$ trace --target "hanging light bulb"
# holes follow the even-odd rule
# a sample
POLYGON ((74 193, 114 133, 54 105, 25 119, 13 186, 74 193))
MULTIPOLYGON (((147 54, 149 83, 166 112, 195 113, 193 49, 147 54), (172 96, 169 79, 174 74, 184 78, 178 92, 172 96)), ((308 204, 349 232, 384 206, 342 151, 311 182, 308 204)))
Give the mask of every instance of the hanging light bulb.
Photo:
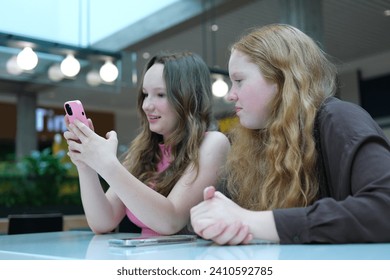
POLYGON ((23 72, 23 68, 22 70, 17 63, 17 58, 16 56, 12 56, 7 62, 6 64, 6 68, 8 73, 17 76, 15 75, 19 75, 23 72))
POLYGON ((75 58, 73 54, 68 54, 65 59, 61 62, 60 67, 61 71, 65 76, 70 77, 74 77, 79 73, 80 69, 80 65, 79 61, 75 58))
POLYGON ((50 80, 55 81, 57 82, 62 80, 64 78, 64 74, 62 72, 60 68, 60 64, 56 63, 56 64, 51 65, 49 69, 48 70, 48 76, 50 80))
POLYGON ((114 81, 118 78, 119 73, 118 68, 112 63, 113 62, 109 60, 105 62, 105 63, 100 69, 99 73, 101 78, 104 82, 110 83, 114 81))
POLYGON ((91 86, 99 86, 102 81, 98 71, 96 70, 92 70, 87 73, 86 78, 87 83, 91 86))
POLYGON ((224 78, 218 77, 214 83, 212 85, 212 92, 214 96, 219 97, 224 97, 227 93, 229 89, 227 83, 222 79, 224 78))
POLYGON ((16 61, 18 65, 22 70, 26 70, 26 71, 34 69, 37 66, 38 62, 38 58, 37 54, 33 51, 31 47, 25 47, 17 56, 16 61))

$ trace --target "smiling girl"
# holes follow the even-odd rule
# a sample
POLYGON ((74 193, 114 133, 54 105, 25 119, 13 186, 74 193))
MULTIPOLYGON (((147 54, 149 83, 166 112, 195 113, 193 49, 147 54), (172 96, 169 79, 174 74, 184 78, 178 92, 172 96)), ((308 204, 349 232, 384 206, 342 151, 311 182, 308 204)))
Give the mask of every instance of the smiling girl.
POLYGON ((138 95, 138 110, 141 120, 141 131, 131 144, 123 162, 119 161, 116 155, 117 145, 117 137, 114 131, 108 132, 105 138, 99 136, 87 126, 79 122, 68 124, 69 130, 64 134, 69 146, 69 155, 78 170, 83 205, 89 226, 96 233, 106 233, 115 229, 126 214, 133 223, 141 228, 144 235, 152 235, 159 234, 168 235, 186 231, 186 225, 189 224, 190 209, 202 200, 202 192, 205 187, 216 183, 220 168, 226 159, 230 144, 225 135, 216 131, 208 131, 212 121, 212 98, 209 68, 199 56, 188 52, 181 53, 164 53, 154 56, 146 65, 138 95), (110 186, 105 194, 98 180, 98 173, 110 186))

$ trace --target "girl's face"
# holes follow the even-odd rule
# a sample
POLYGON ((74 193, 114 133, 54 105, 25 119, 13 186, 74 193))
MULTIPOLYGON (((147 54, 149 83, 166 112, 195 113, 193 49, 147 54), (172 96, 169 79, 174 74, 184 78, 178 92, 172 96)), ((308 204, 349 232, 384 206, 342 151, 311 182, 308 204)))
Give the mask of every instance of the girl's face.
POLYGON ((178 124, 178 118, 173 107, 168 100, 165 81, 163 77, 164 64, 157 63, 150 67, 145 74, 142 88, 144 97, 142 108, 149 122, 149 127, 151 131, 161 135, 165 139, 174 131, 178 124))
POLYGON ((257 65, 249 61, 249 57, 240 51, 234 50, 230 56, 229 65, 229 75, 232 82, 232 86, 229 92, 228 100, 234 102, 235 102, 235 111, 240 120, 241 125, 249 129, 263 129, 269 116, 269 103, 277 93, 278 88, 276 84, 267 82, 264 78, 257 65))

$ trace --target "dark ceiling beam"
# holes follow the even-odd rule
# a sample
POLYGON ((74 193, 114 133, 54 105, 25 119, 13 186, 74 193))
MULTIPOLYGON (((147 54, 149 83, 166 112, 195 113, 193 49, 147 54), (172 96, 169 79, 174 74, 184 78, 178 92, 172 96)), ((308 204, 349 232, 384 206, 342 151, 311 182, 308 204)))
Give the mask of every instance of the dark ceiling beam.
POLYGON ((116 59, 121 59, 121 54, 116 52, 109 51, 105 51, 96 49, 80 47, 72 45, 64 44, 50 41, 42 40, 30 37, 11 34, 5 33, 0 32, 0 46, 4 46, 14 48, 19 48, 21 49, 26 46, 26 43, 31 43, 34 50, 40 52, 56 54, 65 55, 71 51, 79 58, 87 59, 92 56, 110 57, 114 57, 116 59))
POLYGON ((49 89, 54 87, 53 85, 39 84, 31 82, 23 81, 14 81, 6 79, 0 79, 0 93, 10 93, 31 92, 41 92, 49 89))
POLYGON ((189 0, 185 1, 179 1, 166 7, 143 19, 121 30, 94 44, 92 47, 99 49, 109 49, 115 51, 128 50, 155 36, 161 36, 165 31, 174 29, 174 28, 199 17, 206 12, 214 8, 219 9, 226 6, 230 9, 252 1, 244 0, 239 1, 229 0, 189 0))

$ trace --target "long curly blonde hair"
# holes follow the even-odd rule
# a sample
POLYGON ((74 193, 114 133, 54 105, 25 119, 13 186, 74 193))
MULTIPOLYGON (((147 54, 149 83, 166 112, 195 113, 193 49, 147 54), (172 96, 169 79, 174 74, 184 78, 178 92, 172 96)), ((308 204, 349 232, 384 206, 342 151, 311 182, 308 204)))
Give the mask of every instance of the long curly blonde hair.
POLYGON ((256 130, 250 130, 240 125, 231 132, 232 147, 226 166, 226 186, 233 200, 245 208, 255 210, 264 210, 305 206, 310 204, 316 199, 319 189, 319 182, 317 168, 317 161, 318 155, 313 132, 316 114, 321 105, 326 98, 335 94, 336 88, 336 68, 327 58, 325 54, 312 39, 299 30, 291 26, 282 24, 274 24, 252 30, 233 45, 231 49, 239 51, 248 56, 251 62, 256 64, 267 81, 278 85, 278 92, 275 97, 270 103, 269 118, 264 129, 256 130))
POLYGON ((171 163, 168 169, 161 173, 157 172, 157 165, 162 156, 159 145, 163 143, 163 136, 150 131, 148 120, 142 108, 143 101, 145 97, 142 90, 143 78, 142 78, 138 92, 137 110, 141 120, 141 132, 133 141, 124 159, 123 164, 133 175, 146 184, 154 185, 156 190, 165 196, 169 194, 174 185, 183 174, 189 165, 198 170, 199 147, 212 121, 212 101, 211 84, 209 68, 199 55, 189 52, 161 52, 149 60, 145 67, 143 77, 147 70, 155 64, 159 63, 164 65, 163 75, 165 81, 168 100, 173 107, 178 118, 178 126, 164 144, 171 148, 171 163))

